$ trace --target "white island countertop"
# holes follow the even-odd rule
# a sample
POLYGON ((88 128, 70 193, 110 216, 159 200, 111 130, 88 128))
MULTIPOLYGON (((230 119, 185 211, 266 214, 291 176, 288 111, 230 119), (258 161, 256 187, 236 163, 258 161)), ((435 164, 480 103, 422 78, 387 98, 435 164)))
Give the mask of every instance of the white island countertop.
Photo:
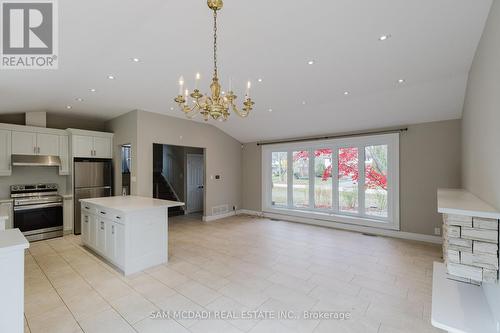
POLYGON ((23 250, 29 248, 29 243, 19 229, 8 229, 10 230, 0 231, 0 254, 1 254, 17 250, 23 250))
POLYGON ((493 207, 467 191, 462 189, 438 189, 438 213, 451 214, 494 219, 500 219, 500 212, 493 207))
POLYGON ((135 196, 114 196, 112 197, 107 197, 87 199, 81 199, 80 202, 93 204, 99 206, 120 211, 126 213, 158 208, 167 208, 181 206, 186 205, 182 202, 163 200, 145 197, 135 196))

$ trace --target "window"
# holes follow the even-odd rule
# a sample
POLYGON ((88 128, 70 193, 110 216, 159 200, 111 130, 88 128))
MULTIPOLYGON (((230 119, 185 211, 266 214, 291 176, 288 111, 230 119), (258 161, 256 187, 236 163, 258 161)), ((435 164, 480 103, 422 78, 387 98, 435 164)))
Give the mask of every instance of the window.
POLYGON ((285 207, 287 204, 287 152, 272 152, 272 206, 281 206, 285 207))
POLYGON ((269 145, 263 146, 262 152, 263 196, 263 210, 266 212, 338 222, 356 224, 399 230, 399 134, 394 134, 377 135, 297 143, 269 145))
POLYGON ((367 215, 386 217, 388 216, 387 211, 388 208, 387 203, 388 196, 387 189, 387 159, 388 155, 387 151, 388 147, 387 145, 381 145, 377 146, 369 146, 365 147, 365 185, 364 189, 365 193, 365 211, 367 215))
POLYGON ((354 147, 350 147, 348 148, 342 148, 338 149, 338 183, 339 205, 339 209, 341 212, 356 213, 358 212, 358 185, 359 173, 358 169, 359 165, 358 148, 354 147))
POLYGON ((309 206, 309 156, 308 151, 293 151, 293 203, 294 207, 305 208, 309 206))
POLYGON ((332 149, 318 149, 314 151, 315 160, 314 175, 314 207, 318 209, 331 209, 333 204, 332 199, 333 192, 332 189, 332 170, 333 166, 332 153, 332 149))

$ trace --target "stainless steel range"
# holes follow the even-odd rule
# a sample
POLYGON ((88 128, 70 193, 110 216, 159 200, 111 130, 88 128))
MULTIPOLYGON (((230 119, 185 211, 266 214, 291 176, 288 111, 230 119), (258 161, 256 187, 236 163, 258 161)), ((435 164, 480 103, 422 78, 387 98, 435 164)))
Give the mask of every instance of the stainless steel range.
POLYGON ((32 185, 12 185, 10 188, 11 197, 14 203, 13 207, 14 213, 14 228, 19 228, 29 241, 34 241, 63 236, 63 198, 58 193, 58 184, 34 184, 32 185))

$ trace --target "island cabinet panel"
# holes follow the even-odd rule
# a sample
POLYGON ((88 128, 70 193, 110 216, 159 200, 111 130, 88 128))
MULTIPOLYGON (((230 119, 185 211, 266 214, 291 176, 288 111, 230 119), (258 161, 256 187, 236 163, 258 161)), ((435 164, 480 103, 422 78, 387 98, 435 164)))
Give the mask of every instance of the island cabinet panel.
POLYGON ((87 199, 81 200, 83 225, 81 239, 84 245, 100 255, 127 275, 135 273, 168 261, 168 207, 172 207, 182 205, 182 203, 147 198, 133 197, 126 197, 122 199, 117 197, 108 197, 109 198, 87 199), (122 210, 113 207, 123 207, 122 210), (123 205, 120 200, 126 201, 123 205))

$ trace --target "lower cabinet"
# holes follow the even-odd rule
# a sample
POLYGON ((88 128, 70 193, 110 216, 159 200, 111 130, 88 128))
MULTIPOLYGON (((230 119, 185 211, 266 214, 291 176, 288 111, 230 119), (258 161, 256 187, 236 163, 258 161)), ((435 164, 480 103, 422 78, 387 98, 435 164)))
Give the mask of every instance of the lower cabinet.
POLYGON ((124 225, 112 220, 96 216, 90 213, 82 213, 82 222, 81 239, 84 245, 89 247, 101 255, 120 268, 124 266, 125 250, 124 242, 125 238, 125 232, 124 225))

